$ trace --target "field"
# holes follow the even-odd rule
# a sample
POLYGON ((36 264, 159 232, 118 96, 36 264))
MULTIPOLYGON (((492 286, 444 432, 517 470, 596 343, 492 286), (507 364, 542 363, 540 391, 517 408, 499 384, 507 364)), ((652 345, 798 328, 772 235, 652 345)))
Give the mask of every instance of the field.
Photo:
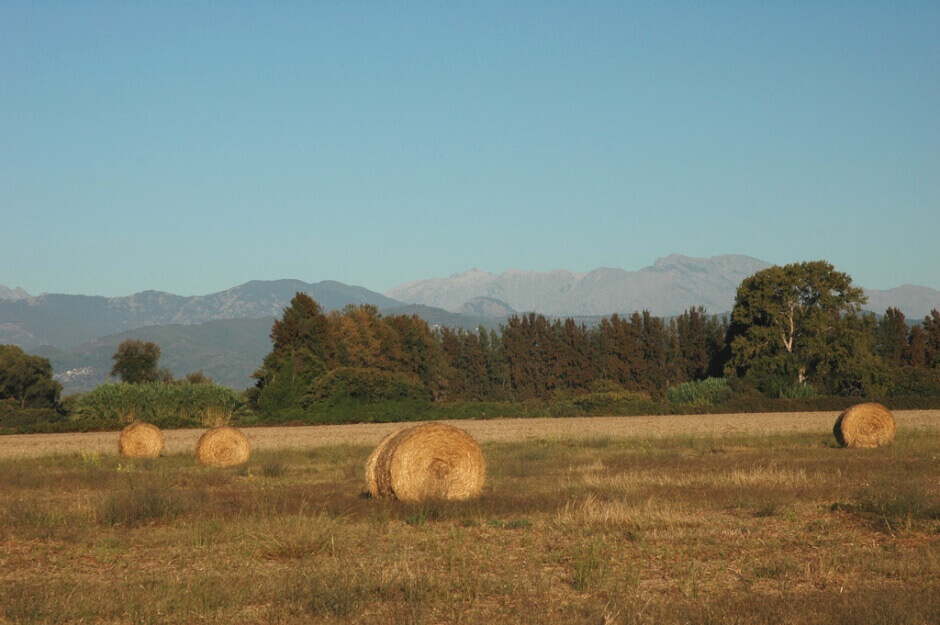
POLYGON ((248 466, 214 471, 195 465, 191 450, 199 431, 169 432, 167 458, 130 462, 113 455, 116 433, 0 437, 0 623, 63 622, 144 623, 839 623, 936 623, 940 606, 940 411, 899 411, 896 444, 876 451, 835 448, 831 413, 467 421, 458 422, 482 442, 489 466, 484 496, 474 502, 406 504, 363 497, 362 466, 371 448, 394 424, 305 428, 255 428, 247 431, 255 451, 248 466))

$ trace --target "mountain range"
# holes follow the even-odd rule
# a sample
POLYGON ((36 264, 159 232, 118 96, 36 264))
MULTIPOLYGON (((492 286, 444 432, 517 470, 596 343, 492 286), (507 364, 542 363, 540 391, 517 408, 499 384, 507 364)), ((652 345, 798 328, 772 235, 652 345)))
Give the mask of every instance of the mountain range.
MULTIPOLYGON (((599 316, 645 309, 658 316, 668 317, 680 314, 691 306, 701 305, 711 312, 727 312, 732 309, 736 290, 743 279, 772 265, 754 258, 738 255, 725 255, 708 258, 691 258, 677 253, 657 260, 652 266, 635 271, 612 268, 599 268, 587 273, 577 273, 562 269, 543 273, 529 271, 511 270, 498 275, 474 269, 445 278, 433 278, 404 284, 386 292, 386 296, 402 301, 442 308, 453 312, 486 311, 505 315, 517 311, 535 311, 550 316, 599 316)), ((940 305, 940 292, 926 287, 907 285, 886 290, 866 290, 869 300, 865 308, 882 314, 888 306, 898 307, 910 318, 918 320, 940 305)))
MULTIPOLYGON (((328 312, 350 305, 371 304, 385 314, 416 314, 431 325, 474 328, 480 325, 495 328, 513 313, 532 311, 555 317, 571 316, 590 324, 604 315, 645 309, 667 318, 699 304, 714 313, 726 313, 732 309, 735 292, 742 279, 770 265, 752 257, 731 255, 695 259, 674 253, 637 272, 605 267, 582 274, 562 269, 548 272, 512 270, 497 275, 475 269, 445 278, 434 278, 401 285, 381 294, 362 287, 331 281, 308 283, 298 280, 253 281, 205 296, 181 296, 153 290, 122 297, 52 294, 32 296, 20 288, 0 287, 0 343, 12 343, 49 358, 68 391, 84 390, 107 379, 111 356, 120 342, 128 338, 156 341, 163 349, 161 363, 178 376, 200 369, 221 383, 242 389, 251 383, 250 375, 270 348, 270 326, 296 292, 307 292, 328 312)), ((901 309, 911 321, 922 319, 933 308, 940 308, 940 291, 926 287, 906 285, 892 289, 866 291, 870 301, 865 308, 882 314, 889 305, 901 309)))

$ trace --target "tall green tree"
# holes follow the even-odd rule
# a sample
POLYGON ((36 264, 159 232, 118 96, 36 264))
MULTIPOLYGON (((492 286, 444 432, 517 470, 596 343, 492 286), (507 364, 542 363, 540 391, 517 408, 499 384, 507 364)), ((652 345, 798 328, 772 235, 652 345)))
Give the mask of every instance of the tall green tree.
POLYGON ((925 316, 923 327, 925 337, 926 351, 926 363, 928 367, 940 367, 940 312, 934 308, 929 315, 925 316))
POLYGON ((19 346, 9 345, 0 345, 0 400, 10 399, 17 401, 22 408, 37 406, 55 406, 58 402, 62 387, 53 377, 51 364, 48 359, 26 354, 19 346))
POLYGON ((905 354, 907 350, 909 329, 903 313, 898 308, 889 307, 885 312, 884 316, 879 320, 876 335, 875 351, 888 364, 895 367, 905 365, 905 354))
POLYGON ((676 318, 676 338, 678 345, 678 358, 680 367, 687 378, 694 380, 700 380, 710 377, 722 376, 726 357, 725 351, 725 338, 727 331, 727 324, 716 315, 708 315, 704 307, 692 307, 676 318))
POLYGON ((599 335, 598 349, 601 356, 603 377, 619 385, 632 390, 640 390, 646 388, 642 382, 644 366, 643 341, 643 319, 637 311, 627 320, 616 314, 603 318, 597 331, 599 335))
POLYGON ((162 381, 172 381, 172 376, 167 370, 159 368, 158 364, 161 354, 161 348, 155 342, 144 342, 139 340, 129 339, 121 343, 112 357, 114 364, 109 375, 119 377, 124 382, 135 384, 162 381))
POLYGON ((917 369, 924 369, 927 365, 927 351, 926 334, 920 325, 914 325, 911 329, 908 336, 908 344, 905 353, 905 360, 908 365, 917 369))
POLYGON ((262 365, 253 375, 257 385, 247 394, 253 406, 268 414, 299 408, 311 382, 326 371, 324 361, 328 348, 328 334, 327 319, 319 305, 308 294, 297 292, 279 320, 275 319, 270 336, 273 344, 272 350, 264 359, 262 365))
POLYGON ((726 369, 729 374, 743 375, 756 372, 766 375, 782 376, 801 384, 814 375, 820 364, 828 360, 827 349, 841 333, 856 330, 855 326, 843 323, 846 317, 856 315, 867 299, 861 288, 852 286, 850 275, 838 271, 827 261, 812 261, 772 267, 758 272, 743 281, 737 291, 729 333, 731 357, 726 369))

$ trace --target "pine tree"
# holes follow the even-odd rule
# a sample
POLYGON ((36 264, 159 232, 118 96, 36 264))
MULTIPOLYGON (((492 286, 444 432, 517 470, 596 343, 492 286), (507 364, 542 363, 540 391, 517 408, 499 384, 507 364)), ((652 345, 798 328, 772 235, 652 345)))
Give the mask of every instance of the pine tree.
POLYGON ((940 311, 933 309, 930 314, 925 317, 923 326, 925 337, 927 366, 932 368, 940 366, 940 311))
POLYGON ((922 369, 926 368, 927 364, 927 347, 926 334, 920 325, 914 325, 909 332, 907 344, 905 352, 905 363, 913 368, 922 369))
POLYGON ((905 356, 908 346, 908 337, 909 329, 904 315, 899 309, 889 307, 879 322, 876 333, 875 351, 888 364, 893 367, 902 366, 905 362, 905 356))

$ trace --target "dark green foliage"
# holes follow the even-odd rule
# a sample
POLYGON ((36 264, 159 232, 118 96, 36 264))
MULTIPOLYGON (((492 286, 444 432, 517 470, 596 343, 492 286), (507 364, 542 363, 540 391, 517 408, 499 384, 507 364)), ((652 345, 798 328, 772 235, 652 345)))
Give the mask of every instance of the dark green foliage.
MULTIPOLYGON (((760 407, 779 409, 772 399, 796 402, 817 401, 820 393, 849 397, 909 397, 933 386, 929 377, 902 375, 874 353, 878 326, 874 315, 858 313, 861 291, 851 286, 851 279, 823 261, 776 267, 743 281, 732 325, 695 307, 668 323, 644 310, 626 318, 614 314, 590 330, 571 319, 553 321, 536 313, 511 316, 499 332, 443 328, 432 332, 421 318, 403 315, 383 316, 372 306, 349 307, 325 317, 315 302, 299 294, 271 332, 275 346, 256 375, 259 384, 247 394, 261 421, 328 422, 483 416, 487 404, 503 415, 643 414, 650 411, 703 410, 760 407), (732 383, 716 375, 727 367, 732 383), (668 391, 669 402, 658 400, 668 391), (740 374, 747 382, 736 386, 740 374)), ((921 349, 924 363, 929 359, 932 326, 903 345, 902 354, 921 349)))
POLYGON ((667 389, 666 395, 669 401, 676 403, 709 405, 718 403, 729 395, 730 390, 727 378, 707 378, 707 379, 688 382, 667 389))
POLYGON ((241 397, 231 389, 211 384, 167 383, 134 384, 119 383, 102 385, 81 397, 71 419, 77 429, 83 430, 100 429, 114 429, 122 427, 134 419, 148 422, 162 428, 204 426, 215 425, 214 420, 227 420, 234 417, 243 403, 241 397))
POLYGON ((51 407, 21 408, 19 400, 12 399, 0 400, 0 432, 26 432, 57 427, 64 423, 67 417, 61 411, 51 407))
POLYGON ((0 400, 14 400, 20 409, 33 408, 53 408, 57 405, 62 386, 52 378, 52 368, 48 359, 25 354, 21 348, 13 345, 0 345, 0 400))
POLYGON ((927 352, 927 338, 923 328, 918 325, 914 325, 910 330, 908 336, 908 343, 905 349, 905 362, 910 366, 917 369, 925 369, 928 363, 927 352))
POLYGON ((408 399, 417 400, 429 400, 427 389, 416 376, 411 376, 369 368, 359 368, 341 367, 332 370, 316 379, 310 386, 306 399, 306 404, 331 400, 339 400, 347 398, 367 402, 408 399))
MULTIPOLYGON (((738 289, 729 332, 731 359, 727 366, 727 375, 787 376, 797 383, 828 377, 850 362, 855 369, 866 366, 870 351, 865 318, 858 317, 859 305, 867 301, 862 290, 852 286, 850 275, 836 271, 827 261, 813 261, 773 267, 763 270, 744 280, 738 289)), ((863 389, 869 382, 860 371, 850 371, 840 384, 863 389)))
POLYGON ((909 330, 904 314, 896 308, 888 308, 878 324, 874 352, 890 365, 897 366, 905 364, 908 345, 907 339, 909 330))
POLYGON ((935 308, 930 315, 926 316, 923 323, 925 348, 925 355, 926 365, 931 368, 936 368, 940 367, 940 313, 935 308))
POLYGON ((145 342, 129 339, 120 344, 112 358, 114 364, 109 375, 120 377, 121 381, 133 384, 160 381, 169 381, 166 377, 172 378, 166 370, 162 370, 157 366, 161 353, 160 346, 153 342, 145 342))
POLYGON ((275 320, 270 336, 273 343, 273 350, 264 358, 263 365, 252 375, 258 382, 247 394, 251 406, 263 413, 272 416, 297 409, 307 392, 308 385, 326 370, 324 362, 329 345, 329 340, 326 317, 316 302, 305 293, 297 293, 285 310, 282 318, 275 320))
POLYGON ((215 384, 211 377, 203 373, 204 372, 200 370, 188 374, 185 376, 184 381, 193 384, 215 384))

